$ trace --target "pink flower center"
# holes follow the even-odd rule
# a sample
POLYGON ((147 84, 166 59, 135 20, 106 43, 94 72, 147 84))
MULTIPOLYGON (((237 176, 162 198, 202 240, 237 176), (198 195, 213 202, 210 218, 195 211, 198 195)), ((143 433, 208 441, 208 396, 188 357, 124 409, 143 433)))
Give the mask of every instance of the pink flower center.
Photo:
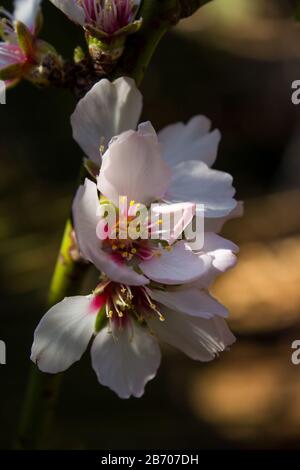
POLYGON ((152 224, 148 217, 148 213, 144 220, 139 215, 138 211, 140 204, 131 201, 130 206, 122 209, 119 214, 116 222, 113 226, 109 226, 106 219, 101 219, 98 223, 96 230, 97 235, 102 242, 102 249, 109 253, 115 262, 122 263, 133 264, 142 260, 149 260, 156 255, 160 255, 160 251, 157 247, 157 240, 151 239, 151 230, 154 224, 162 222, 159 220, 152 224), (134 226, 135 232, 135 237, 130 239, 130 224, 136 222, 134 226))
POLYGON ((95 311, 99 312, 104 305, 106 317, 115 322, 121 322, 124 324, 128 319, 130 315, 141 321, 147 316, 155 314, 158 315, 160 320, 164 322, 164 318, 157 306, 152 300, 146 288, 144 287, 130 287, 126 285, 104 281, 98 286, 96 290, 101 291, 101 294, 95 295, 91 303, 91 307, 95 313, 95 311))
POLYGON ((79 0, 84 10, 86 23, 87 23, 111 35, 120 29, 128 25, 133 21, 135 14, 134 4, 132 0, 79 0))

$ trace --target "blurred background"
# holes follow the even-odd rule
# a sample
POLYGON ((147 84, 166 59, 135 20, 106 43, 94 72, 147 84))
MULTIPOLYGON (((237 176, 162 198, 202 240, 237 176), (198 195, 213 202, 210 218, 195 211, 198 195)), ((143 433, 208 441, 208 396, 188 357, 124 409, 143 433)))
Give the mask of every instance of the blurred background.
MULTIPOLYGON (((173 349, 165 348, 162 364, 157 379, 148 384, 144 398, 121 401, 109 390, 98 385, 90 364, 89 353, 66 373, 53 430, 48 442, 48 448, 69 449, 127 449, 160 448, 179 449, 300 448, 300 367, 291 363, 292 341, 300 338, 300 109, 291 103, 291 83, 300 78, 300 26, 293 21, 294 0, 215 0, 191 18, 184 21, 165 37, 157 51, 143 83, 144 103, 143 118, 151 120, 156 129, 174 121, 185 120, 198 113, 206 114, 223 135, 216 167, 233 174, 238 198, 245 200, 245 216, 226 225, 223 233, 241 246, 238 266, 220 278, 214 286, 214 295, 231 310, 230 325, 237 337, 237 343, 212 364, 195 363, 173 349)), ((72 138, 69 117, 74 108, 73 96, 64 90, 37 90, 25 82, 8 93, 6 105, 0 107, 1 134, 0 139, 0 271, 1 309, 0 338, 7 343, 7 366, 0 366, 0 448, 8 448, 13 437, 24 394, 30 362, 29 357, 34 328, 45 311, 45 299, 65 220, 68 214, 82 153, 72 138)), ((43 7, 45 19, 42 37, 53 43, 62 54, 71 57, 72 47, 83 42, 81 32, 46 0, 43 7)), ((4 2, 10 9, 12 2, 4 2)))

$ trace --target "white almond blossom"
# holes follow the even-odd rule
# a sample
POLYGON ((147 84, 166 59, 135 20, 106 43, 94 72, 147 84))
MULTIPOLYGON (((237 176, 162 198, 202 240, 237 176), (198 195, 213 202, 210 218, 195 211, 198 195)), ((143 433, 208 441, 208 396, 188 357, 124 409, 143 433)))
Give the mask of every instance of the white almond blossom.
MULTIPOLYGON (((179 124, 164 129, 158 136, 149 122, 140 124, 137 131, 131 129, 135 128, 141 111, 142 98, 133 81, 127 78, 121 78, 112 83, 105 79, 96 84, 79 103, 71 119, 74 136, 92 161, 101 166, 97 181, 98 189, 108 202, 116 205, 124 195, 132 203, 149 205, 153 202, 166 202, 162 206, 165 213, 174 214, 196 203, 204 205, 204 216, 214 224, 216 220, 222 221, 236 210, 231 175, 210 169, 203 160, 210 164, 214 161, 220 136, 218 131, 208 133, 209 123, 206 118, 199 116, 191 120, 187 125, 179 124), (180 163, 179 157, 187 160, 180 163), (102 158, 99 154, 102 147, 102 158)), ((205 232, 203 249, 194 252, 188 240, 175 241, 167 246, 155 243, 151 240, 101 240, 98 235, 98 228, 103 223, 99 211, 100 202, 96 184, 86 178, 85 184, 79 188, 73 204, 74 227, 82 256, 106 274, 113 281, 133 285, 144 285, 152 281, 168 284, 183 284, 206 278, 209 284, 219 271, 224 271, 234 265, 237 246, 210 231, 205 232)), ((190 218, 185 220, 182 230, 192 221, 194 214, 190 211, 190 218)))
POLYGON ((103 281, 92 295, 66 298, 48 311, 42 319, 35 332, 31 358, 43 372, 55 374, 65 370, 81 358, 92 338, 91 354, 92 366, 100 383, 110 388, 121 398, 138 397, 143 395, 146 383, 155 377, 161 358, 158 339, 181 350, 194 360, 209 361, 232 344, 235 340, 224 319, 227 314, 227 310, 206 292, 189 285, 184 291, 165 286, 145 287, 134 287, 103 281))
MULTIPOLYGON (((152 147, 156 146, 154 158, 143 165, 139 170, 137 178, 143 177, 143 184, 154 162, 159 162, 160 169, 164 167, 164 174, 166 178, 164 200, 171 202, 190 202, 205 205, 205 216, 213 224, 221 225, 224 219, 235 215, 236 211, 240 212, 240 207, 234 197, 235 191, 232 185, 232 177, 227 173, 210 168, 215 162, 221 136, 218 129, 211 131, 211 122, 204 116, 199 115, 192 118, 187 124, 179 123, 173 124, 161 130, 157 136, 159 146, 156 139, 154 130, 150 123, 144 123, 140 125, 137 134, 148 134, 153 143, 152 147), (166 176, 166 166, 171 174, 166 176)), ((129 130, 136 131, 142 108, 142 96, 132 79, 126 77, 122 77, 112 82, 104 78, 96 83, 88 93, 79 101, 71 118, 73 136, 90 160, 99 167, 106 160, 104 168, 99 178, 101 187, 110 178, 113 171, 120 175, 125 171, 125 177, 128 172, 120 157, 114 156, 114 167, 105 157, 111 153, 110 148, 114 143, 117 136, 129 130)), ((119 139, 134 139, 134 133, 130 133, 119 139)), ((117 146, 113 146, 114 152, 117 146)), ((153 176, 151 172, 149 179, 153 176)))

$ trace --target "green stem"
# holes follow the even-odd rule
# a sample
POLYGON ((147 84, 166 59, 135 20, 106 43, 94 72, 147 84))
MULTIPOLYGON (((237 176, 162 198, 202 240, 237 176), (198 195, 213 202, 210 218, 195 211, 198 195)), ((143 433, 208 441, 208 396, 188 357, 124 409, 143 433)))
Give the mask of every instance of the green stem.
MULTIPOLYGON (((46 433, 52 419, 53 411, 63 374, 51 375, 40 372, 36 366, 32 365, 23 409, 16 441, 14 445, 15 449, 37 449, 41 448, 46 440, 46 433)), ((48 300, 48 308, 60 301, 66 296, 74 294, 80 289, 81 282, 88 265, 80 262, 76 262, 72 256, 72 250, 74 247, 74 240, 72 234, 72 224, 70 219, 68 219, 66 225, 56 265, 50 286, 48 300)))
MULTIPOLYGON (((185 3, 187 5, 189 0, 144 0, 139 14, 143 19, 143 25, 140 31, 128 38, 124 54, 114 76, 127 75, 135 79, 136 83, 140 85, 146 69, 159 42, 168 29, 182 17, 188 14, 184 8, 185 3)), ((15 445, 15 449, 35 449, 42 448, 52 415, 63 374, 51 375, 39 372, 36 366, 32 367, 18 434, 15 445)), ((67 295, 73 295, 78 292, 79 286, 84 277, 86 265, 75 261, 70 254, 73 247, 72 228, 71 220, 67 220, 58 259, 55 268, 49 292, 48 307, 60 301, 67 295)), ((209 0, 192 0, 193 5, 192 12, 209 0)), ((84 172, 83 166, 80 171, 81 176, 84 172)))
POLYGON ((143 23, 140 31, 128 37, 126 43, 126 48, 114 74, 115 77, 122 76, 129 76, 135 79, 138 86, 141 83, 142 79, 159 42, 168 30, 182 19, 192 15, 197 9, 213 0, 144 0, 137 16, 143 18, 143 23))

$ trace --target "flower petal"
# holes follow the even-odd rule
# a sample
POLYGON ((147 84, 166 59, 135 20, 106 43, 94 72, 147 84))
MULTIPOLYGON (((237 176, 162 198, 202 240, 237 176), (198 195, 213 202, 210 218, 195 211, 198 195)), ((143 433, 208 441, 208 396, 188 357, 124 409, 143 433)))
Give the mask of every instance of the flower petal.
POLYGON ((159 132, 158 136, 159 140, 162 144, 163 152, 163 158, 171 167, 183 161, 194 160, 201 160, 209 166, 213 165, 215 161, 221 136, 219 130, 215 130, 210 133, 211 124, 210 120, 204 116, 198 115, 189 120, 187 124, 181 122, 167 126, 159 132))
POLYGON ((232 267, 236 264, 236 257, 234 253, 238 253, 239 249, 237 245, 230 241, 214 233, 210 232, 205 232, 203 251, 207 254, 213 257, 212 265, 219 271, 223 272, 232 267))
POLYGON ((22 64, 26 59, 26 58, 20 49, 18 45, 2 42, 0 42, 0 70, 3 70, 12 65, 17 64, 22 64))
POLYGON ((173 173, 172 182, 167 194, 166 199, 172 202, 185 201, 204 205, 204 213, 205 217, 222 217, 228 214, 233 210, 237 203, 233 198, 235 191, 232 185, 232 177, 228 173, 210 169, 205 163, 197 161, 188 161, 177 164, 173 169, 173 173))
POLYGON ((173 244, 178 239, 182 238, 182 234, 186 227, 191 223, 195 213, 195 205, 190 203, 177 203, 173 204, 155 204, 151 205, 151 237, 152 239, 168 241, 169 244, 173 244))
POLYGON ((128 318, 128 323, 121 328, 113 327, 113 332, 110 331, 108 327, 103 328, 96 337, 91 348, 92 365, 99 382, 113 390, 120 398, 129 398, 130 396, 141 397, 144 392, 144 388, 147 382, 155 377, 160 361, 161 356, 159 347, 155 339, 145 327, 140 326, 132 320, 128 318))
POLYGON ((92 296, 77 296, 66 298, 57 304, 50 309, 41 320, 35 331, 31 354, 31 360, 36 363, 41 371, 49 373, 58 373, 65 370, 80 359, 86 349, 93 334, 95 321, 95 316, 91 306, 92 296))
POLYGON ((179 241, 173 245, 173 249, 169 251, 162 249, 160 251, 160 256, 154 256, 149 260, 142 261, 139 266, 143 273, 150 279, 154 281, 172 285, 191 282, 208 272, 211 266, 211 257, 204 254, 200 257, 192 252, 188 245, 185 241, 179 241))
POLYGON ((133 131, 128 131, 112 141, 102 160, 102 164, 98 179, 98 187, 101 193, 117 205, 119 204, 119 197, 126 196, 129 203, 132 199, 139 203, 148 204, 163 197, 170 181, 170 170, 161 158, 160 149, 158 142, 156 133, 150 123, 145 123, 140 125, 137 132, 133 131))
POLYGON ((83 257, 95 265, 97 269, 104 272, 110 279, 116 282, 127 283, 131 285, 143 285, 149 282, 145 277, 137 273, 124 264, 117 263, 112 256, 102 250, 101 245, 101 240, 97 237, 96 230, 100 218, 97 213, 99 202, 96 184, 86 178, 84 186, 79 187, 73 202, 73 213, 74 227, 80 251, 83 257))
POLYGON ((235 337, 230 331, 224 319, 220 317, 214 317, 210 319, 204 319, 199 317, 181 314, 175 311, 168 310, 164 310, 165 319, 164 323, 155 317, 151 317, 147 322, 154 333, 163 341, 181 350, 187 355, 195 360, 205 361, 209 361, 215 358, 219 353, 223 351, 235 341, 235 337))
POLYGON ((149 289, 150 296, 156 301, 168 307, 168 308, 184 314, 205 318, 211 318, 216 315, 224 317, 228 316, 228 312, 225 307, 212 297, 206 291, 201 291, 195 288, 190 288, 186 287, 179 290, 167 291, 163 291, 155 289, 149 289))
POLYGON ((80 5, 80 3, 76 0, 50 0, 51 2, 74 22, 82 26, 84 26, 85 22, 85 14, 83 9, 80 5))
POLYGON ((142 105, 142 97, 133 80, 127 77, 121 77, 113 82, 103 79, 96 83, 92 88, 79 102, 71 118, 71 123, 73 130, 73 137, 81 147, 88 157, 100 166, 100 153, 99 149, 102 144, 106 148, 113 137, 127 130, 136 128, 141 113, 142 105))
POLYGON ((37 16, 40 9, 41 0, 15 0, 14 3, 14 14, 13 12, 14 19, 20 21, 26 25, 32 33, 34 30, 37 16))

